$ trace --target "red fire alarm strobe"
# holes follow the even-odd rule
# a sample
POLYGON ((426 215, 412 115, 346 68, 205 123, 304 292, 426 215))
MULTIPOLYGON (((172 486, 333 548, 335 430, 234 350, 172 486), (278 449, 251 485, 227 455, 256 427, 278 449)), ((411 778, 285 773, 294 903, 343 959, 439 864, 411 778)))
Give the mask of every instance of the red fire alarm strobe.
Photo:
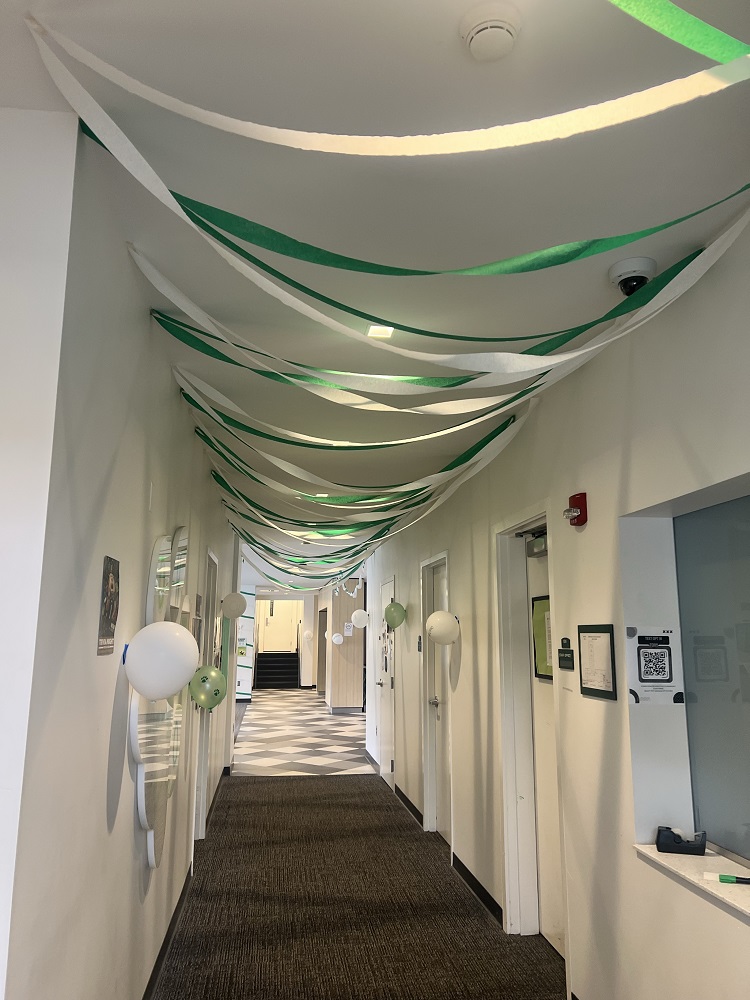
POLYGON ((563 511, 563 515, 569 522, 572 526, 584 526, 587 522, 587 496, 585 492, 573 494, 569 498, 569 507, 563 511))

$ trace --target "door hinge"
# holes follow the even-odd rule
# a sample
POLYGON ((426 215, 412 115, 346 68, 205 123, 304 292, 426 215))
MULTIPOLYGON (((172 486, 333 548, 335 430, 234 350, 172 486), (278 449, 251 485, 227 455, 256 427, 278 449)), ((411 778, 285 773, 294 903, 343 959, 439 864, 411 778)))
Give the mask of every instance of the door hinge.
POLYGON ((390 764, 390 769, 391 773, 394 773, 395 767, 395 762, 392 758, 390 764))

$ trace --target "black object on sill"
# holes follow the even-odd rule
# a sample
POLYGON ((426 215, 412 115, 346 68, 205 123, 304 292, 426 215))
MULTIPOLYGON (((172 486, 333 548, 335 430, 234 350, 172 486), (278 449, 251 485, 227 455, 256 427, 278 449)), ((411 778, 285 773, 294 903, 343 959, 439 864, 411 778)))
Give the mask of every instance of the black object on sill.
POLYGON ((657 831, 656 844, 657 850, 662 853, 693 855, 705 856, 706 844, 706 831, 696 833, 693 840, 684 840, 680 832, 675 832, 671 827, 659 826, 657 831))

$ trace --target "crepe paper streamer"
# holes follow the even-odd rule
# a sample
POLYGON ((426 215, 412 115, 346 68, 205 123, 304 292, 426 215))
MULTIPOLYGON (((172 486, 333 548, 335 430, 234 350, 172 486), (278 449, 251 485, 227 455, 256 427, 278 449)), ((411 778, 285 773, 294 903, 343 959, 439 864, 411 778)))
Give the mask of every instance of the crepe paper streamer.
MULTIPOLYGON (((246 540, 279 558, 285 559, 291 564, 306 564, 318 566, 331 566, 335 567, 340 564, 342 560, 357 558, 367 549, 370 542, 351 546, 336 550, 328 555, 306 556, 294 553, 282 548, 276 543, 273 547, 262 540, 256 532, 252 534, 244 529, 237 526, 246 540)), ((234 514, 238 513, 224 503, 229 511, 234 514)))
POLYGON ((506 402, 494 407, 488 412, 437 431, 386 441, 363 442, 316 437, 276 426, 251 417, 197 377, 175 368, 174 376, 183 390, 183 397, 192 407, 211 416, 227 426, 251 435, 285 444, 314 449, 341 451, 374 451, 439 439, 460 431, 476 426, 525 397, 531 389, 516 393, 506 402), (226 404, 232 407, 237 416, 227 411, 226 404), (205 396, 218 397, 209 404, 205 396))
POLYGON ((638 120, 719 92, 750 77, 750 58, 744 55, 725 64, 615 99, 537 119, 485 128, 429 135, 391 136, 343 135, 286 129, 240 120, 201 108, 165 94, 127 75, 64 36, 27 15, 26 21, 40 44, 43 32, 49 34, 71 57, 129 93, 182 116, 224 131, 256 140, 297 149, 348 155, 377 156, 418 156, 445 155, 513 148, 575 136, 638 120))
POLYGON ((400 493, 381 496, 370 496, 366 494, 359 494, 337 497, 328 495, 324 496, 303 493, 262 474, 252 468, 234 451, 220 442, 199 425, 196 429, 196 434, 204 444, 237 471, 248 478, 265 486, 283 495, 301 498, 313 503, 330 507, 373 506, 381 508, 402 505, 424 494, 426 489, 408 490, 400 493))
MULTIPOLYGON (((470 386, 473 380, 473 376, 417 376, 356 373, 353 377, 364 383, 372 383, 380 395, 386 392, 401 393, 406 391, 411 394, 420 389, 430 392, 443 389, 470 386)), ((210 345, 193 343, 200 338, 219 340, 215 335, 186 323, 157 309, 152 309, 151 314, 155 321, 183 343, 219 360, 244 367, 245 365, 210 345)), ((288 379, 301 382, 305 381, 350 390, 351 385, 325 379, 322 375, 351 378, 351 373, 341 372, 299 364, 281 359, 275 359, 294 366, 295 371, 277 373, 280 380, 288 379), (300 368, 306 368, 307 372, 297 373, 300 368)), ((235 347, 244 352, 251 353, 251 348, 234 342, 235 347)), ((276 370, 268 369, 267 374, 273 376, 276 370)))
POLYGON ((278 523, 293 525, 317 532, 324 536, 335 537, 339 535, 381 527, 384 523, 393 524, 397 517, 391 516, 384 518, 375 518, 365 521, 344 522, 340 520, 315 522, 316 521, 291 518, 270 510, 252 499, 228 482, 218 470, 214 469, 211 473, 212 479, 226 492, 238 499, 252 511, 275 518, 278 523))
MULTIPOLYGON (((525 413, 511 417, 495 431, 494 441, 484 446, 484 453, 480 461, 468 467, 449 487, 445 492, 417 516, 406 520, 390 530, 387 534, 388 539, 411 527, 432 513, 445 502, 467 481, 493 461, 503 449, 509 445, 523 426, 534 404, 532 403, 525 413)), ((385 538, 373 542, 368 554, 372 554, 385 538)), ((334 583, 348 575, 352 575, 350 570, 329 581, 334 583)), ((271 582, 280 583, 276 578, 271 582)), ((254 565, 253 560, 248 560, 254 565)), ((293 589, 299 589, 296 585, 293 589)))
MULTIPOLYGON (((476 373, 490 372, 494 374, 493 384, 506 384, 520 377, 523 371, 528 376, 542 372, 528 356, 503 353, 437 356, 401 348, 384 340, 368 338, 361 332, 325 314, 280 288, 246 263, 215 242, 188 218, 158 176, 123 133, 54 54, 42 35, 44 29, 31 19, 29 25, 43 61, 59 90, 79 116, 87 121, 108 149, 129 172, 166 207, 202 236, 218 255, 257 286, 287 306, 333 330, 376 349, 422 361, 476 373)), ((686 268, 684 274, 690 273, 691 281, 675 282, 676 291, 665 290, 647 307, 643 307, 632 314, 630 322, 606 335, 599 335, 587 347, 547 360, 549 365, 565 364, 584 352, 595 352, 647 319, 692 284, 704 272, 699 265, 705 254, 686 268)), ((741 59, 712 71, 731 75, 741 59)), ((709 255, 702 267, 707 268, 716 257, 709 255)), ((744 65, 750 78, 750 57, 743 57, 748 61, 744 65)), ((715 240, 712 249, 719 244, 715 240)))
MULTIPOLYGON (((411 406, 405 401, 400 405, 380 402, 372 397, 353 393, 341 386, 315 376, 281 373, 271 369, 257 369, 236 360, 201 339, 211 335, 165 315, 156 310, 152 310, 152 315, 157 324, 171 336, 185 345, 210 358, 241 367, 253 374, 291 387, 304 389, 332 403, 347 406, 354 409, 375 412, 411 413, 430 416, 450 416, 466 414, 485 409, 505 400, 507 396, 477 396, 411 406)), ((399 389, 404 395, 411 394, 409 384, 400 383, 399 389)), ((466 379, 445 381, 471 381, 466 379)))
MULTIPOLYGON (((737 191, 709 205, 664 223, 627 234, 570 242, 540 250, 512 256, 484 264, 456 269, 417 269, 380 264, 336 253, 296 239, 238 215, 190 198, 173 191, 174 197, 181 206, 222 231, 246 242, 284 256, 327 267, 387 276, 428 276, 445 275, 468 276, 508 275, 537 271, 583 259, 613 250, 666 230, 700 215, 736 197, 750 189, 749 183, 737 191)), ((609 0, 619 6, 627 5, 627 0, 609 0)), ((738 56, 750 51, 750 46, 744 46, 746 52, 737 52, 738 56)))
POLYGON ((683 46, 721 64, 725 64, 749 54, 750 46, 712 26, 668 0, 608 0, 613 5, 648 27, 683 46))

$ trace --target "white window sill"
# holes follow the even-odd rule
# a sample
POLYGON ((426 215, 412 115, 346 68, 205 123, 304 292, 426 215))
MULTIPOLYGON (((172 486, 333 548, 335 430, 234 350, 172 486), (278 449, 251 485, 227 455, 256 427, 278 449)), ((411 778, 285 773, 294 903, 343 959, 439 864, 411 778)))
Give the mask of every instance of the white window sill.
POLYGON ((667 873, 689 888, 717 902, 734 914, 750 922, 750 885, 727 884, 705 879, 704 872, 726 874, 750 877, 750 870, 727 858, 707 848, 704 856, 698 856, 662 853, 658 852, 655 845, 634 845, 639 856, 653 866, 667 873))

